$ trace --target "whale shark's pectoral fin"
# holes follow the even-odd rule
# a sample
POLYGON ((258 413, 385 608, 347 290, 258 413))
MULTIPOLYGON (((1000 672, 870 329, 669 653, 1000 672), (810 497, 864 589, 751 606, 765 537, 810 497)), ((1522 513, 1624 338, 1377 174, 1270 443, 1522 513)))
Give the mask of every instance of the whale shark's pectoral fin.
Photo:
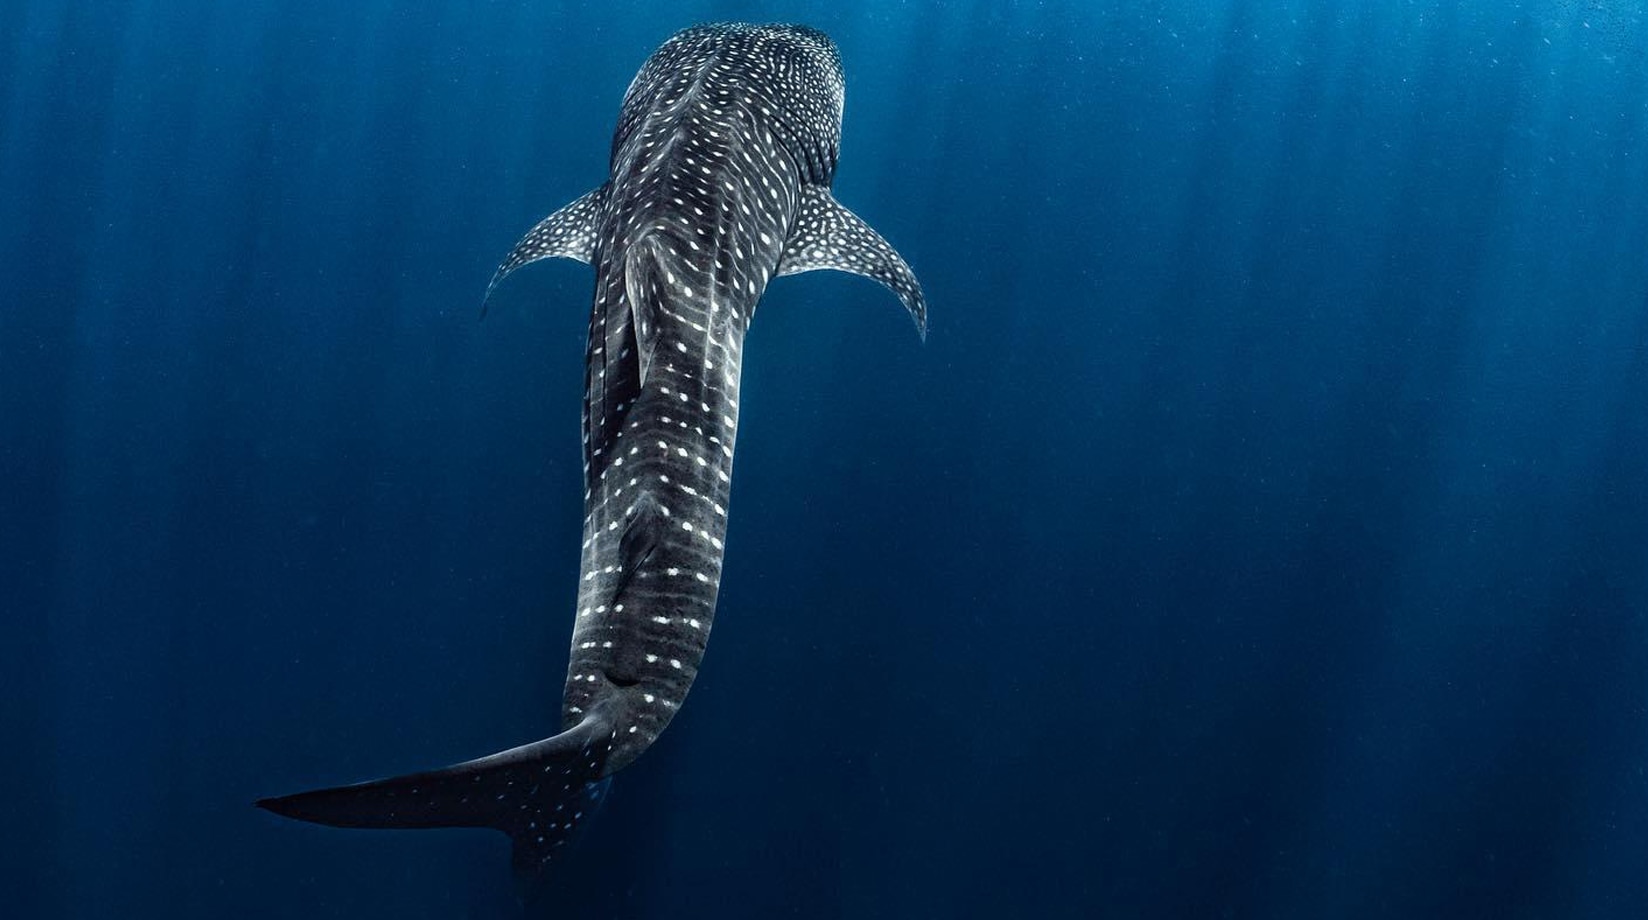
POLYGON ((896 294, 914 320, 924 340, 926 332, 926 308, 920 284, 903 258, 879 234, 856 215, 836 201, 827 187, 814 185, 804 187, 796 221, 786 242, 776 275, 781 276, 822 269, 830 269, 861 275, 880 282, 896 294))
POLYGON ((512 838, 515 870, 525 879, 538 873, 574 836, 582 821, 593 814, 611 783, 603 774, 614 736, 607 719, 591 714, 583 722, 554 737, 446 768, 364 783, 260 800, 257 806, 286 817, 338 827, 366 828, 491 827, 502 831, 512 838))
POLYGON ((589 264, 593 262, 598 220, 606 202, 607 186, 602 185, 563 207, 535 225, 516 245, 496 270, 483 298, 482 313, 484 317, 490 296, 502 280, 523 266, 548 258, 569 258, 589 264))

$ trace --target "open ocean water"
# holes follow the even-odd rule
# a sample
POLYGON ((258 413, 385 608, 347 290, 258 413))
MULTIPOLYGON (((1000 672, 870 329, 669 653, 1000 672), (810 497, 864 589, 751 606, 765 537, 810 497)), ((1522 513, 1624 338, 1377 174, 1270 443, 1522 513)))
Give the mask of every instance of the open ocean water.
POLYGON ((505 838, 489 831, 349 832, 288 822, 252 808, 255 797, 436 766, 545 736, 556 724, 578 568, 581 510, 579 419, 591 271, 556 261, 512 277, 483 323, 476 311, 492 267, 533 222, 603 180, 618 101, 640 61, 675 29, 706 20, 806 21, 839 43, 849 86, 837 194, 907 256, 927 289, 932 333, 922 346, 893 298, 870 282, 826 272, 775 281, 751 330, 721 613, 695 693, 655 748, 624 773, 551 895, 527 904, 540 917, 1634 918, 1648 916, 1648 14, 1641 0, 1209 0, 619 4, 434 0, 5 0, 0 23, 0 916, 22 918, 519 917, 505 838))

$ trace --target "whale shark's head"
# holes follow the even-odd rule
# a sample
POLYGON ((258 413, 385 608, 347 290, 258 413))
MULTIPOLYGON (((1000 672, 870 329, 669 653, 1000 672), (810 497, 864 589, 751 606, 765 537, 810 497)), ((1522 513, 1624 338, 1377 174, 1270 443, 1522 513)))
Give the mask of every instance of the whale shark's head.
POLYGON ((844 94, 844 77, 838 50, 833 40, 820 30, 808 26, 795 24, 753 25, 734 24, 724 27, 736 31, 743 30, 756 37, 759 47, 769 48, 780 69, 773 82, 789 97, 783 101, 801 106, 803 110, 789 112, 794 116, 822 118, 839 128, 844 94))
POLYGON ((756 37, 754 47, 765 52, 776 72, 769 77, 781 107, 778 121, 793 133, 785 140, 802 168, 815 183, 828 185, 833 177, 840 148, 845 83, 838 50, 834 42, 820 30, 801 25, 734 26, 747 29, 756 37))
POLYGON ((690 27, 674 34, 644 64, 627 92, 614 145, 616 153, 650 108, 679 104, 683 93, 703 93, 714 103, 735 100, 759 110, 761 121, 773 128, 809 182, 828 185, 834 174, 839 151, 844 95, 844 78, 837 47, 825 33, 805 25, 779 24, 715 23, 690 27))

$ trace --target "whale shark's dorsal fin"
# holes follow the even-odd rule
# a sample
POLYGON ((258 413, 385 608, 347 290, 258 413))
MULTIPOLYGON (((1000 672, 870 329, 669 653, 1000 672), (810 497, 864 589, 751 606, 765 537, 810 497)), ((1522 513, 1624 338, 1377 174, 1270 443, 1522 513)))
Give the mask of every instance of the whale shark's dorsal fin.
MULTIPOLYGON (((628 330, 631 335, 638 365, 638 381, 644 385, 648 377, 659 330, 660 301, 665 285, 665 248, 650 231, 631 243, 625 255, 624 270, 624 287, 629 319, 628 330)), ((609 330, 608 349, 619 343, 610 340, 609 330)))
POLYGON ((535 225, 513 248, 496 270, 483 298, 482 313, 484 317, 491 294, 506 277, 525 265, 548 258, 569 258, 589 264, 593 262, 597 225, 607 200, 607 185, 602 185, 563 207, 535 225))
POLYGON ((896 294, 916 324, 919 334, 925 339, 927 324, 924 297, 919 283, 904 259, 873 229, 860 218, 835 200, 827 186, 809 185, 803 188, 798 212, 778 267, 778 277, 814 270, 829 269, 861 275, 878 281, 896 294))

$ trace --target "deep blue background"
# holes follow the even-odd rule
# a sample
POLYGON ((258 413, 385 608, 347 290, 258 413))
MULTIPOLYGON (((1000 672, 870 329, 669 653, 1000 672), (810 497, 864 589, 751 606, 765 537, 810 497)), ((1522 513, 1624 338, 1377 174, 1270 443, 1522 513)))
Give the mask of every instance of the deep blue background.
POLYGON ((590 271, 560 262, 512 279, 484 324, 475 309, 491 267, 534 220, 601 181, 619 96, 642 58, 674 29, 705 18, 802 19, 836 37, 850 78, 839 195, 900 247, 926 283, 934 328, 922 347, 892 298, 870 283, 826 273, 776 282, 752 331, 727 566, 716 636, 691 702, 658 746, 625 774, 545 917, 1638 917, 1648 898, 1648 30, 1641 2, 1304 0, 997 3, 678 3, 625 8, 552 2, 247 0, 9 0, 0 7, 0 767, 0 915, 24 917, 510 917, 505 839, 487 832, 351 833, 284 822, 250 808, 253 797, 438 765, 545 735, 557 713, 579 542, 579 390, 590 271))

